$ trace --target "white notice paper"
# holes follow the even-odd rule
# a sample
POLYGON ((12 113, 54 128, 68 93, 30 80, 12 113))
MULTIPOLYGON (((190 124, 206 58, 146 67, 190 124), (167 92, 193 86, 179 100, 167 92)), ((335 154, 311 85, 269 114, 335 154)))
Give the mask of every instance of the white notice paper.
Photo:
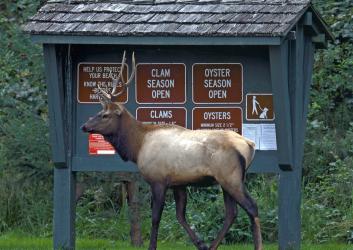
POLYGON ((243 136, 255 142, 257 151, 258 150, 277 150, 276 137, 276 133, 275 124, 243 124, 242 130, 243 132, 243 136))
POLYGON ((243 124, 242 129, 243 136, 255 142, 256 146, 255 148, 258 149, 260 149, 260 140, 261 128, 257 125, 259 124, 243 124))
POLYGON ((262 128, 261 129, 260 150, 277 150, 276 139, 276 135, 275 124, 261 124, 262 128))

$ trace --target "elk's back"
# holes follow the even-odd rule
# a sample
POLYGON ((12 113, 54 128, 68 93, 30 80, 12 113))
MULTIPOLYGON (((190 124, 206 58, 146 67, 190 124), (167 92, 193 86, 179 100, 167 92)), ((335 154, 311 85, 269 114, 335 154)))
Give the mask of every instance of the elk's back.
POLYGON ((226 175, 232 172, 236 168, 247 167, 252 159, 253 155, 254 145, 243 137, 232 131, 208 130, 198 130, 194 131, 177 127, 172 127, 168 128, 163 128, 146 133, 138 158, 138 165, 141 173, 147 180, 150 179, 154 181, 159 180, 168 180, 171 185, 175 185, 196 182, 207 177, 214 177, 218 175, 226 175), (240 166, 239 158, 239 154, 245 158, 246 166, 240 166))

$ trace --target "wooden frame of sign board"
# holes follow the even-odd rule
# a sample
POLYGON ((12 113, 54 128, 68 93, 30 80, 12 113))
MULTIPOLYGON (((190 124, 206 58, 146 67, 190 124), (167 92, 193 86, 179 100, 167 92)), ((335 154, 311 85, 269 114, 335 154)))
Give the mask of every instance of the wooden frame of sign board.
MULTIPOLYGON (((87 151, 87 136, 79 130, 80 125, 91 115, 100 110, 99 104, 83 105, 76 101, 77 64, 81 62, 119 62, 124 49, 129 56, 135 50, 137 62, 142 63, 186 63, 187 99, 186 104, 169 105, 173 107, 186 107, 188 111, 187 118, 189 128, 191 128, 191 111, 195 106, 206 107, 210 105, 204 104, 196 105, 192 100, 191 68, 194 63, 241 63, 244 68, 244 95, 249 92, 273 93, 274 98, 277 151, 258 151, 248 172, 257 173, 274 173, 279 175, 279 249, 300 249, 300 209, 303 148, 313 62, 314 48, 325 46, 326 42, 325 37, 312 19, 312 15, 309 11, 295 26, 287 37, 138 37, 88 36, 50 35, 32 35, 33 41, 43 44, 46 77, 49 100, 50 134, 53 156, 54 168, 54 248, 75 248, 75 183, 76 173, 80 171, 138 171, 134 164, 122 161, 118 156, 88 156, 87 151), (170 54, 176 55, 171 59, 170 54)), ((135 86, 131 84, 129 94, 129 101, 125 106, 133 115, 139 105, 134 101, 135 86)), ((245 108, 244 100, 240 107, 245 108)), ((132 64, 128 59, 129 68, 132 64)))

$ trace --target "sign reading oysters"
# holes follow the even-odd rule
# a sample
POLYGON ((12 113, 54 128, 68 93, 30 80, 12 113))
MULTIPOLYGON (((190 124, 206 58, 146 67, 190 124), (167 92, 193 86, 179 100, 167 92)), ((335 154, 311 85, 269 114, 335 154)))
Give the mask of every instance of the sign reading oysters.
POLYGON ((242 68, 241 64, 235 63, 217 63, 213 64, 209 63, 201 64, 198 63, 193 65, 193 99, 194 103, 241 103, 243 96, 243 85, 242 68))
POLYGON ((174 64, 170 63, 160 64, 138 64, 136 70, 136 101, 139 103, 185 103, 186 99, 186 89, 185 85, 186 81, 185 66, 186 65, 178 63, 174 64))

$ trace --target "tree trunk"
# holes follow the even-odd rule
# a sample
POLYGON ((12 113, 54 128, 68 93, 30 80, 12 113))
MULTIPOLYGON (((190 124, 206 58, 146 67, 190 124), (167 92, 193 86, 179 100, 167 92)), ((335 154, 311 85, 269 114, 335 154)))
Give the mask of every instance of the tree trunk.
POLYGON ((141 232, 140 218, 139 211, 139 205, 138 194, 139 186, 138 181, 128 181, 130 182, 126 182, 127 192, 127 199, 129 208, 130 230, 131 244, 134 246, 139 247, 143 245, 143 242, 141 232))

